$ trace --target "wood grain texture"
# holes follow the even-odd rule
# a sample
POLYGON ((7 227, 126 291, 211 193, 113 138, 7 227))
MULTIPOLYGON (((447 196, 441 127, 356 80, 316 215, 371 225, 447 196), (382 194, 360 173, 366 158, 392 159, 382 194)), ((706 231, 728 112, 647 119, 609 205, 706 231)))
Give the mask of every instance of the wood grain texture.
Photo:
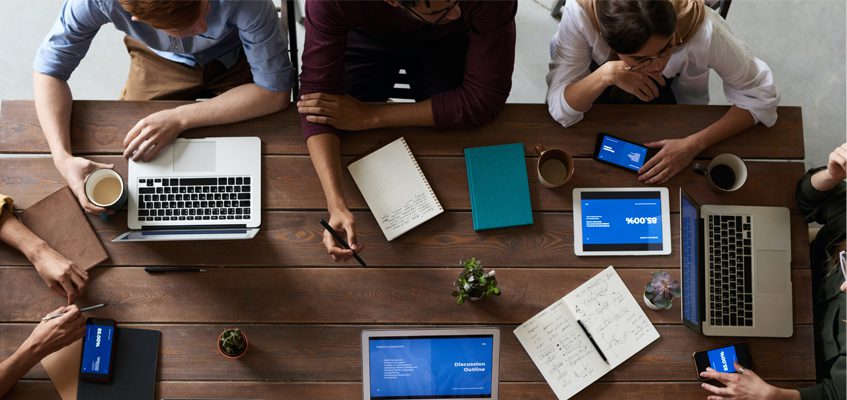
MULTIPOLYGON (((296 382, 253 382, 163 381, 157 385, 157 399, 163 397, 243 397, 247 396, 259 399, 336 400, 360 400, 362 391, 361 383, 349 382, 328 383, 324 382, 300 383, 296 382)), ((702 400, 707 394, 696 382, 658 382, 654 383, 632 382, 599 382, 590 386, 575 396, 573 400, 618 399, 624 400, 635 399, 702 400)), ((515 400, 556 400, 555 395, 545 383, 501 382, 499 388, 502 399, 515 400)), ((9 400, 60 400, 49 381, 37 380, 26 380, 18 383, 4 399, 9 400)), ((775 383, 782 388, 796 388, 813 385, 814 381, 783 381, 775 383)))
MULTIPOLYGON (((728 110, 727 106, 672 105, 668 106, 595 105, 581 122, 569 128, 563 128, 550 117, 545 104, 507 104, 495 121, 477 129, 443 132, 422 128, 385 129, 355 133, 356 140, 343 140, 342 153, 353 155, 362 153, 381 143, 387 143, 399 136, 405 136, 416 155, 461 155, 464 148, 521 141, 529 145, 541 143, 548 147, 563 147, 576 156, 587 157, 592 154, 596 133, 606 132, 623 136, 639 142, 683 137, 696 132, 717 120, 728 110)), ((122 152, 122 140, 136 122, 154 112, 184 104, 180 102, 163 102, 76 101, 72 104, 71 135, 74 152, 80 154, 115 154, 122 152)), ((779 107, 777 122, 771 129, 758 125, 746 132, 706 150, 702 156, 709 157, 726 152, 736 153, 744 158, 804 159, 802 114, 800 107, 779 107)), ((278 113, 235 124, 197 129, 185 133, 183 137, 228 136, 261 136, 264 154, 307 154, 295 107, 278 113)), ((5 100, 0 107, 0 152, 19 153, 40 153, 49 152, 37 119, 33 101, 5 100)))
MULTIPOLYGON (((238 361, 224 359, 215 348, 215 341, 222 330, 235 324, 223 322, 213 325, 126 325, 162 331, 159 380, 249 381, 254 380, 287 381, 357 381, 361 379, 361 333, 362 329, 390 327, 386 325, 268 325, 237 324, 249 339, 248 354, 238 361)), ((738 342, 739 338, 707 338, 680 326, 661 325, 656 328, 662 337, 601 378, 602 382, 696 381, 696 376, 691 356, 694 351, 738 342)), ((797 326, 793 338, 783 339, 753 338, 747 339, 757 367, 756 372, 766 380, 814 380, 813 328, 808 325, 797 326)), ((512 332, 516 325, 501 325, 501 381, 544 382, 543 378, 512 332)), ((31 324, 0 324, 0 357, 5 357, 22 342, 33 328, 31 324)), ((32 379, 42 379, 47 376, 39 364, 26 377, 32 379)))
MULTIPOLYGON (((749 176, 746 184, 736 192, 720 193, 707 187, 705 178, 688 169, 665 185, 670 191, 671 211, 679 211, 679 188, 682 187, 702 204, 752 204, 766 206, 788 206, 792 212, 799 212, 796 204, 794 185, 804 174, 803 163, 767 162, 747 162, 749 176)), ((326 207, 323 191, 308 156, 264 156, 262 162, 263 208, 275 210, 322 209, 326 207)), ((591 187, 649 187, 638 182, 635 174, 591 160, 575 160, 575 177, 563 187, 551 190, 540 185, 536 176, 537 157, 531 157, 526 160, 533 211, 572 211, 572 189, 591 187)), ((14 196, 17 207, 23 210, 66 184, 54 167, 51 158, 11 157, 0 159, 0 193, 14 196)), ((470 210, 469 192, 464 157, 418 157, 421 167, 445 210, 470 210)), ((352 209, 367 209, 366 204, 348 172, 344 167, 343 188, 348 206, 352 209)), ((91 160, 115 165, 117 170, 127 179, 127 161, 119 156, 94 156, 91 160)))
MULTIPOLYGON (((498 283, 504 294, 486 302, 457 305, 451 295, 452 285, 461 270, 457 268, 352 268, 334 269, 296 268, 213 268, 204 273, 148 274, 140 268, 98 268, 93 271, 83 304, 108 303, 109 307, 98 311, 98 315, 124 322, 143 323, 213 323, 219 321, 258 323, 456 324, 521 324, 598 273, 601 269, 505 269, 497 268, 498 283)), ((47 288, 30 267, 0 268, 0 293, 4 293, 4 307, 0 309, 0 320, 14 322, 38 321, 46 312, 62 305, 65 300, 47 288)), ((650 311, 641 302, 644 286, 649 281, 652 269, 618 269, 618 273, 654 324, 680 324, 679 299, 671 312, 650 311)), ((810 270, 794 270, 792 275, 795 324, 812 324, 810 270)), ((679 270, 669 270, 677 279, 679 270)))

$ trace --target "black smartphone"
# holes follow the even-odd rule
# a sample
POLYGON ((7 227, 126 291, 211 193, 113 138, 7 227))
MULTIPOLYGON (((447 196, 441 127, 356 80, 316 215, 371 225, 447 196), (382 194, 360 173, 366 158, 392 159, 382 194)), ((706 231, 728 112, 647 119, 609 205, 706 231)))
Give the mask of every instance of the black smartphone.
POLYGON ((612 165, 618 167, 637 173, 647 160, 653 156, 654 152, 650 149, 642 145, 631 142, 609 134, 601 132, 597 135, 593 158, 597 161, 612 165))
POLYGON ((753 369, 753 364, 748 345, 749 344, 743 342, 727 346, 704 350, 693 353, 693 356, 697 371, 698 378, 702 381, 708 380, 700 377, 700 373, 705 371, 707 367, 711 367, 714 371, 725 373, 733 373, 737 372, 733 363, 737 362, 745 368, 753 369))
POLYGON ((112 368, 114 357, 116 330, 116 321, 109 319, 104 319, 88 318, 86 321, 86 334, 83 340, 83 347, 80 368, 80 379, 93 382, 106 382, 110 381, 112 374, 112 368))

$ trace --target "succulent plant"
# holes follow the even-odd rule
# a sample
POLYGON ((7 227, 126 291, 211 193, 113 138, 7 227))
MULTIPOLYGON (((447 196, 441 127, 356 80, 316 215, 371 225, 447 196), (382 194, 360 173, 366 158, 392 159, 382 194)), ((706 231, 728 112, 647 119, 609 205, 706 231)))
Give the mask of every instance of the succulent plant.
POLYGON ((646 284, 644 294, 645 300, 649 300, 657 309, 669 309, 672 305, 673 298, 681 296, 680 285, 678 280, 672 278, 668 272, 664 271, 653 272, 651 281, 646 284))
POLYGON ((226 355, 234 357, 242 354, 246 349, 246 339, 243 333, 237 327, 232 329, 227 329, 220 335, 219 346, 222 351, 226 355))
POLYGON ((494 269, 485 273, 481 261, 473 257, 469 259, 460 261, 460 265, 464 268, 455 282, 452 295, 457 298, 457 304, 462 304, 467 300, 480 300, 488 297, 501 295, 501 291, 497 286, 497 282, 494 269))

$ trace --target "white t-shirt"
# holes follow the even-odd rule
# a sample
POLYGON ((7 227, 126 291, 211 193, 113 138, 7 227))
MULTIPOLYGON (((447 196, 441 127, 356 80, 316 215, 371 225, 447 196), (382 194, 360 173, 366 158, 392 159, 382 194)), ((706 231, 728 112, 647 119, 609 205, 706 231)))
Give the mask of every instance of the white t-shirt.
MULTIPOLYGON (((709 104, 709 68, 714 69, 723 81, 723 87, 727 100, 738 107, 749 111, 755 120, 769 127, 776 122, 779 93, 774 81, 772 72, 766 63, 752 55, 746 45, 733 36, 726 22, 713 10, 707 7, 704 19, 699 29, 690 40, 673 52, 663 72, 663 77, 675 78, 670 88, 679 104, 709 104)), ((600 34, 593 26, 587 14, 576 1, 568 1, 557 31, 551 41, 551 61, 546 79, 548 86, 547 100, 549 112, 553 118, 565 127, 575 124, 583 118, 583 113, 573 109, 564 98, 564 89, 570 84, 581 80, 590 74, 589 66, 592 60, 599 65, 605 64, 612 51, 600 34)))

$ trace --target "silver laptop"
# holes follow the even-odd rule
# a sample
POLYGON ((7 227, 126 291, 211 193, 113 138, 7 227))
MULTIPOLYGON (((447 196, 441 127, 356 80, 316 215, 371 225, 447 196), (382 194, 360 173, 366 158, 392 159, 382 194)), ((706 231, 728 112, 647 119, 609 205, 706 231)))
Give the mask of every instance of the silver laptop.
POLYGON ((128 182, 128 226, 131 230, 115 238, 113 242, 139 241, 216 240, 250 239, 257 235, 261 221, 261 140, 257 137, 220 137, 199 139, 178 139, 153 161, 140 163, 129 161, 128 182))
POLYGON ((379 330, 367 330, 362 332, 363 396, 364 400, 445 399, 457 400, 498 399, 500 334, 498 328, 468 328, 463 329, 379 330))
POLYGON ((792 289, 790 265, 791 259, 791 246, 789 209, 782 207, 700 205, 686 192, 680 188, 680 214, 682 310, 682 323, 696 332, 711 336, 789 337, 793 335, 792 289))

